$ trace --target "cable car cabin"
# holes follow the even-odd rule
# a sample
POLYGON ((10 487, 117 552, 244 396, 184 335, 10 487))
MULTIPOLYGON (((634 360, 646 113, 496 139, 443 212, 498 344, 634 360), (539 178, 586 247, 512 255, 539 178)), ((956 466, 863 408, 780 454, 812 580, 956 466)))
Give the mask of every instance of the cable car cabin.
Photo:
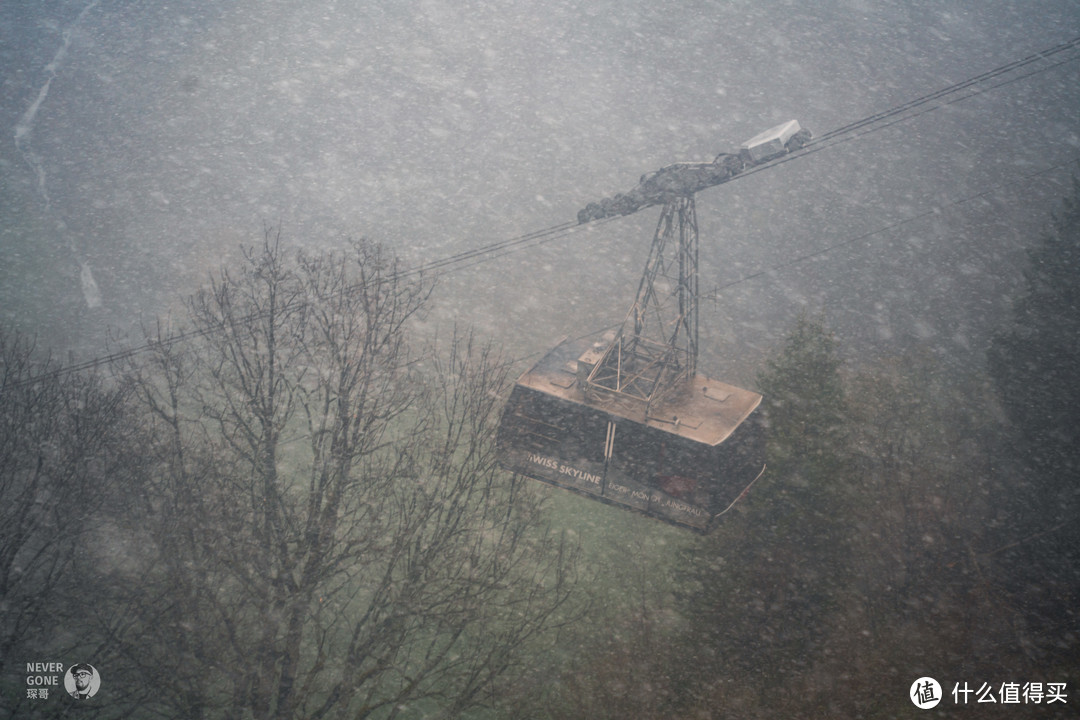
POLYGON ((518 379, 502 416, 498 437, 500 463, 510 471, 705 533, 709 531, 718 513, 728 508, 763 469, 764 433, 756 411, 762 396, 697 374, 663 396, 646 412, 645 403, 593 390, 584 392, 590 361, 604 346, 587 339, 561 343, 518 379))

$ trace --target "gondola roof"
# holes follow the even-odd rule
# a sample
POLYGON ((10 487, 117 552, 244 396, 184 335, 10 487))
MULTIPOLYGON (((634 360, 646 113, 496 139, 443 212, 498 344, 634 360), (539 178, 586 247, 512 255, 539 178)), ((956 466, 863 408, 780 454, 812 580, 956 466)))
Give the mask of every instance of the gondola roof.
POLYGON ((763 398, 760 394, 699 375, 676 386, 646 410, 646 403, 595 391, 586 395, 579 380, 579 361, 594 362, 607 344, 599 336, 573 340, 564 340, 518 379, 518 384, 567 401, 591 407, 609 414, 710 446, 720 445, 758 406, 763 398))

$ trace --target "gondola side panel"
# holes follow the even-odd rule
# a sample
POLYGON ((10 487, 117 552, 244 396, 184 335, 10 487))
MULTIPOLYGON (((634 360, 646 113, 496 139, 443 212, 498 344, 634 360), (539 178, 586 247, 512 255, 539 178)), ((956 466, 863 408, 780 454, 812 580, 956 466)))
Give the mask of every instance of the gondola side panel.
POLYGON ((518 384, 514 390, 503 414, 498 437, 500 463, 508 470, 546 483, 602 498, 604 481, 604 446, 608 420, 602 414, 580 405, 560 404, 557 399, 518 384))

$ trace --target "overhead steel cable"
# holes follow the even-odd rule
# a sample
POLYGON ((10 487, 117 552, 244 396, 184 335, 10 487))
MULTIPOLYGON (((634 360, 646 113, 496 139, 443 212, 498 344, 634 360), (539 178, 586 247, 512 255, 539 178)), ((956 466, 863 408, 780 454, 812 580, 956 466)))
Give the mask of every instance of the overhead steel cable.
MULTIPOLYGON (((871 237, 936 215, 944 211, 993 194, 1004 188, 1028 182, 1035 178, 1080 162, 1080 155, 1035 172, 1027 174, 1019 179, 1000 184, 986 190, 956 199, 947 203, 935 206, 925 211, 896 221, 885 226, 860 234, 741 277, 715 287, 709 294, 713 296, 721 291, 748 281, 819 257, 839 248, 854 244, 871 237)), ((716 299, 714 296, 706 299, 716 299)))
MULTIPOLYGON (((933 92, 897 106, 830 131, 808 143, 804 148, 748 169, 732 177, 728 182, 744 177, 847 141, 853 140, 955 103, 1077 60, 1080 55, 1067 58, 1028 73, 924 109, 917 113, 905 114, 912 110, 1039 61, 1080 46, 1080 36, 933 92)), ((576 229, 580 223, 569 222, 514 238, 453 255, 409 271, 413 273, 442 268, 494 252, 505 251, 475 263, 470 263, 467 267, 500 257, 515 248, 535 240, 537 245, 563 236, 576 229)), ((583 224, 594 224, 617 219, 619 216, 610 216, 583 224)))
MULTIPOLYGON (((1046 59, 1064 51, 1080 46, 1080 37, 1066 41, 959 82, 877 114, 872 115, 829 132, 814 141, 823 142, 839 135, 846 134, 928 103, 947 96, 1026 66, 1046 59)), ((1037 71, 1041 72, 1057 65, 1058 63, 1037 71)))
POLYGON ((412 275, 437 270, 495 252, 505 251, 499 254, 504 254, 512 249, 538 239, 552 237, 560 237, 577 227, 578 223, 574 222, 568 222, 537 231, 451 255, 419 266, 410 270, 403 271, 402 275, 412 275))
MULTIPOLYGON (((1026 175, 1020 179, 1001 184, 984 191, 969 195, 875 229, 751 273, 714 287, 704 299, 715 299, 715 295, 724 290, 758 278, 808 261, 874 236, 935 215, 941 212, 993 194, 1004 188, 1028 182, 1033 179, 1078 162, 1080 158, 1072 158, 1068 160, 1026 175)), ((158 341, 149 342, 143 345, 91 359, 81 363, 64 366, 55 371, 24 381, 29 383, 56 373, 71 373, 89 369, 128 358, 149 350, 161 343, 170 344, 208 335, 218 328, 203 329, 182 331, 158 341)), ((619 325, 615 324, 579 335, 577 339, 593 336, 619 325)), ((400 272, 390 279, 399 278, 418 273, 420 269, 408 269, 400 272)), ((540 237, 545 233, 540 232, 518 237, 515 242, 540 237)), ((254 313, 239 320, 248 323, 257 319, 263 314, 254 313)), ((569 223, 555 228, 562 228, 563 234, 575 227, 577 223, 569 223)), ((597 222, 607 222, 619 218, 606 218, 597 222)), ((534 353, 518 359, 522 360, 539 354, 534 353)), ((431 263, 423 269, 429 269, 438 263, 431 263)))
POLYGON ((443 268, 452 264, 457 265, 453 270, 463 270, 499 258, 527 247, 534 247, 569 235, 583 230, 588 226, 595 226, 620 219, 620 216, 612 216, 582 224, 575 221, 559 225, 521 237, 510 243, 496 243, 468 253, 460 253, 466 257, 455 256, 410 270, 403 271, 403 275, 415 274, 434 268, 443 268), (525 244, 532 241, 532 245, 525 244))
POLYGON ((888 122, 881 121, 866 129, 852 130, 840 136, 830 133, 830 137, 816 140, 810 143, 803 154, 807 154, 839 144, 860 138, 866 135, 921 116, 946 106, 961 102, 1006 85, 1011 84, 1054 68, 1080 59, 1080 54, 1054 63, 1026 74, 1004 80, 1000 82, 942 102, 914 113, 904 114, 888 122))
POLYGON ((769 167, 780 165, 839 144, 859 139, 867 135, 932 112, 939 109, 1078 60, 1080 55, 1068 57, 1026 73, 957 97, 948 97, 969 88, 975 88, 988 81, 1071 49, 1080 48, 1080 36, 951 85, 894 107, 840 127, 813 139, 801 149, 744 171, 732 179, 752 175, 769 167), (937 104, 930 104, 936 100, 944 100, 937 104), (917 108, 923 108, 918 112, 909 112, 917 108))
MULTIPOLYGON (((910 111, 1040 61, 1080 46, 1080 36, 1050 47, 889 109, 866 117, 828 132, 812 141, 802 149, 763 163, 733 176, 729 182, 796 159, 914 118, 953 103, 1077 60, 1080 56, 1074 56, 1037 69, 1020 77, 1012 78, 984 89, 925 108, 915 114, 910 111)), ((616 216, 584 223, 568 222, 461 252, 409 269, 402 269, 388 279, 393 280, 434 271, 443 272, 475 266, 527 247, 539 245, 575 232, 584 226, 615 220, 616 216)), ((58 373, 67 374, 91 369, 132 357, 164 343, 168 345, 214 332, 218 328, 205 328, 180 332, 162 339, 62 367, 18 384, 24 385, 58 373)), ((854 242, 866 236, 860 236, 719 287, 716 291, 827 252, 831 249, 854 242)), ((262 313, 253 313, 237 320, 241 322, 254 322, 262 313)), ((895 224, 891 227, 916 220, 928 214, 924 213, 895 224)), ((889 229, 883 228, 868 234, 870 235, 889 229)), ((979 197, 973 196, 953 204, 979 197)))
MULTIPOLYGON (((1035 178, 1064 168, 1072 164, 1080 165, 1080 155, 1068 160, 1026 175, 1016 180, 997 185, 989 189, 948 202, 919 213, 804 254, 750 273, 716 286, 700 299, 716 301, 720 292, 727 289, 817 258, 843 247, 849 246, 877 235, 927 218, 975 200, 989 196, 1005 188, 1028 182, 1035 178)), ((571 338, 572 341, 598 336, 607 331, 617 328, 621 323, 617 322, 613 324, 591 330, 571 338)), ((547 350, 541 350, 516 358, 515 363, 533 358, 547 352, 547 350)))

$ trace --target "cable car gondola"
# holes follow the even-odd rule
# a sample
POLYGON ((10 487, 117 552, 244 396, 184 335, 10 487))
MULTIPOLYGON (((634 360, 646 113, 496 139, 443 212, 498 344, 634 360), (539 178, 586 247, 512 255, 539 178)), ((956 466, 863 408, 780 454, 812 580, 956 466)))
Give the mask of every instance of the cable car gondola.
POLYGON ((603 340, 588 339, 563 341, 518 379, 505 408, 498 436, 501 461, 507 470, 702 532, 708 532, 716 516, 731 504, 762 469, 764 433, 756 411, 762 399, 757 393, 697 375, 645 411, 645 404, 608 393, 586 393, 588 358, 601 352, 603 340))
POLYGON ((501 465, 513 472, 705 533, 756 480, 764 469, 764 428, 758 411, 761 395, 698 374, 698 235, 694 192, 728 181, 746 169, 802 147, 811 135, 793 120, 758 135, 743 145, 738 155, 721 154, 711 163, 680 163, 643 176, 638 186, 625 195, 589 205, 578 214, 579 224, 660 204, 664 205, 634 303, 617 332, 602 337, 563 341, 518 379, 501 417, 497 443, 501 465))

